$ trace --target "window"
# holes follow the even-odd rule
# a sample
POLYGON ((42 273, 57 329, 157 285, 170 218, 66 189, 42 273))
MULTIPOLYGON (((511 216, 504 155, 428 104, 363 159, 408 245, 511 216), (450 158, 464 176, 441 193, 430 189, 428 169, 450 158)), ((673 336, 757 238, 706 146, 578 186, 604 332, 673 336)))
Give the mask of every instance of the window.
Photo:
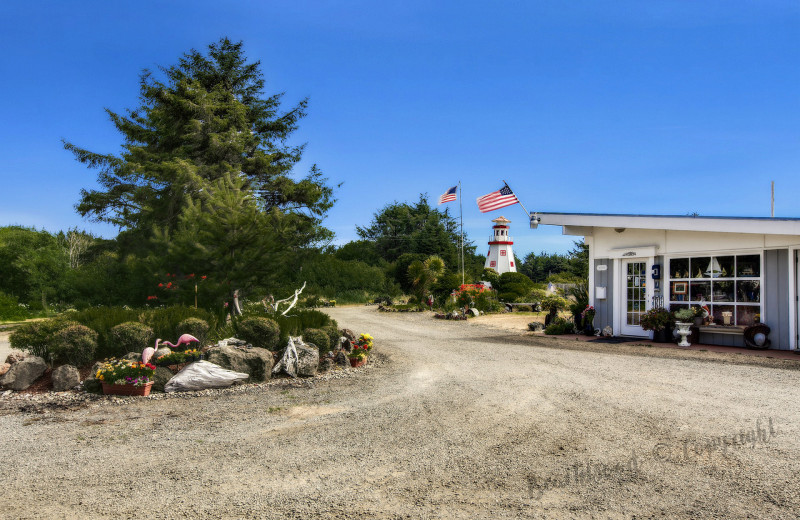
POLYGON ((670 310, 708 304, 711 322, 718 325, 724 325, 727 317, 731 325, 749 326, 755 323, 756 316, 761 314, 761 254, 740 255, 703 256, 684 258, 673 258, 669 260, 669 294, 670 310))
POLYGON ((494 261, 490 261, 490 267, 494 268, 495 266, 496 268, 496 262, 494 261))
POLYGON ((500 253, 501 256, 506 256, 506 250, 501 250, 500 253))

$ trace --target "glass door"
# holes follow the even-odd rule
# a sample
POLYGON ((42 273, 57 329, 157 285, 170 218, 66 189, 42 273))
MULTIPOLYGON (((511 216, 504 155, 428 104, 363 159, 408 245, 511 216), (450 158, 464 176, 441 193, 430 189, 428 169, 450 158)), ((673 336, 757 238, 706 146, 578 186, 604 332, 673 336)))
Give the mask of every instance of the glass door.
POLYGON ((647 260, 622 260, 622 298, 620 298, 622 307, 621 318, 621 335, 644 336, 649 335, 640 327, 640 319, 647 309, 649 289, 647 282, 649 273, 647 260))

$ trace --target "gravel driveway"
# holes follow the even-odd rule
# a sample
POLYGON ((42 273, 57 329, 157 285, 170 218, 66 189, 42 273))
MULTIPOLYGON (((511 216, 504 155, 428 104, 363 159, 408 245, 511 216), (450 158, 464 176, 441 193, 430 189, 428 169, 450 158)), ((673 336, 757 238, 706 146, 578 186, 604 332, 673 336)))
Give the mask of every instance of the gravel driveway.
POLYGON ((0 443, 3 447, 0 517, 13 518, 526 518, 788 518, 800 514, 799 370, 797 362, 621 345, 594 346, 550 338, 531 338, 478 324, 432 320, 429 314, 379 314, 373 306, 330 309, 341 326, 375 335, 377 355, 373 366, 311 383, 288 383, 190 398, 115 400, 101 398, 70 410, 60 409, 39 413, 15 411, 19 401, 0 400, 0 443))

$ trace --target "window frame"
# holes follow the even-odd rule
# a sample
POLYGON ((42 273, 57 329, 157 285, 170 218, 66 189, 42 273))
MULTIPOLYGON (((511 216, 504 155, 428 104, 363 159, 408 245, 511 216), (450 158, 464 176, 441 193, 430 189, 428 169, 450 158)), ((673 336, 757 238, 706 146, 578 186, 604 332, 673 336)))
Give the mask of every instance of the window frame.
POLYGON ((745 326, 738 323, 738 307, 757 307, 761 322, 765 323, 765 287, 764 280, 765 276, 764 249, 759 250, 715 251, 702 251, 698 252, 664 255, 664 300, 668 309, 672 310, 673 306, 681 305, 690 307, 703 304, 708 304, 713 314, 713 305, 730 306, 734 308, 732 326, 745 326), (670 262, 674 260, 708 257, 710 262, 712 258, 733 256, 735 264, 734 276, 701 278, 693 278, 690 267, 689 277, 673 278, 670 262), (759 259, 759 277, 738 277, 738 261, 736 257, 757 255, 759 259), (738 302, 738 281, 757 281, 759 288, 759 302, 738 302), (733 283, 734 301, 722 301, 716 303, 714 299, 713 281, 727 281, 733 283), (702 302, 688 299, 691 295, 691 282, 709 281, 709 300, 702 302), (683 301, 672 300, 672 282, 686 283, 687 289, 687 300, 683 301))

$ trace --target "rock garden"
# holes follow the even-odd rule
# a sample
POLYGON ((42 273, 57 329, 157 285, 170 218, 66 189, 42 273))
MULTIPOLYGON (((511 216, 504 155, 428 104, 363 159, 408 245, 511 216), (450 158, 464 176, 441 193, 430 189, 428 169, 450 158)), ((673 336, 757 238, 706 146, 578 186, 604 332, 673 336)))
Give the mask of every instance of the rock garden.
POLYGON ((12 352, 0 367, 0 385, 4 396, 39 395, 46 393, 96 394, 138 396, 201 391, 246 385, 262 384, 273 379, 302 379, 349 370, 366 365, 373 347, 373 337, 337 327, 336 322, 323 313, 309 309, 300 309, 290 316, 266 312, 218 319, 205 311, 187 307, 170 307, 157 309, 100 308, 68 313, 57 318, 20 324, 10 335, 11 346, 20 352, 12 352), (164 338, 178 338, 174 343, 164 338))

